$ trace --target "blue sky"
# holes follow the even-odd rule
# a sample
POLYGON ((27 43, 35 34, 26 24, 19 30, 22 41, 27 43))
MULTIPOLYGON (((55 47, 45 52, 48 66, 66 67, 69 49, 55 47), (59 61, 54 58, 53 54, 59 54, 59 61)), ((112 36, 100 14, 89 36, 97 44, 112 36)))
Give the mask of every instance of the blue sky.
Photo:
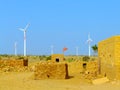
POLYGON ((78 46, 79 48, 79 54, 82 55, 87 55, 88 53, 88 46, 86 43, 88 33, 90 32, 92 40, 93 40, 92 45, 97 44, 99 41, 115 35, 119 35, 120 31, 120 1, 118 0, 0 0, 0 34, 1 32, 0 39, 0 54, 14 54, 14 42, 17 41, 17 49, 18 54, 23 54, 23 32, 19 31, 18 28, 24 28, 28 22, 29 24, 30 22, 30 27, 28 28, 27 35, 27 54, 38 55, 49 55, 51 51, 50 46, 54 44, 54 53, 62 53, 62 48, 67 46, 68 50, 64 53, 67 55, 75 54, 75 47, 78 46))

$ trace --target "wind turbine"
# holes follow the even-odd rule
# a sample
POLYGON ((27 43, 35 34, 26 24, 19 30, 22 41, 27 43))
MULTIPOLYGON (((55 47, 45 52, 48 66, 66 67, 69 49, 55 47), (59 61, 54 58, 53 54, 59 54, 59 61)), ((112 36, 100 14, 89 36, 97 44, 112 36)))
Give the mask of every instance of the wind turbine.
POLYGON ((89 52, 89 57, 91 54, 90 49, 91 51, 91 42, 94 41, 90 38, 90 34, 88 34, 88 40, 87 40, 89 52))
POLYGON ((22 28, 18 29, 24 32, 24 56, 26 56, 26 34, 27 28, 28 28, 30 24, 27 24, 25 28, 24 29, 22 28))
POLYGON ((78 51, 79 47, 75 47, 76 49, 76 56, 78 56, 78 51))
POLYGON ((17 42, 15 42, 14 45, 15 52, 15 56, 17 56, 17 42))
POLYGON ((51 46, 51 56, 53 54, 53 50, 54 46, 52 44, 51 46))

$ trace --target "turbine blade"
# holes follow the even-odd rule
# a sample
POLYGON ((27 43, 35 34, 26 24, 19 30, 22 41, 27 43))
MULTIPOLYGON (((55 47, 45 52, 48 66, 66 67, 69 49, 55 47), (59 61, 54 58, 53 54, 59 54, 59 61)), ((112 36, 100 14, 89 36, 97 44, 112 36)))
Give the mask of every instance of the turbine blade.
POLYGON ((93 40, 90 38, 87 40, 91 42, 93 40))
POLYGON ((88 40, 89 42, 93 41, 90 37, 90 32, 88 35, 88 40))
POLYGON ((27 24, 24 30, 28 30, 26 29, 28 28, 30 24, 27 24))
POLYGON ((89 40, 87 40, 86 43, 89 43, 89 40))
POLYGON ((20 28, 19 29, 19 30, 24 31, 24 29, 20 28))
POLYGON ((85 42, 89 44, 93 41, 90 39, 89 39, 85 42))
POLYGON ((90 41, 92 42, 93 41, 90 37, 90 41))

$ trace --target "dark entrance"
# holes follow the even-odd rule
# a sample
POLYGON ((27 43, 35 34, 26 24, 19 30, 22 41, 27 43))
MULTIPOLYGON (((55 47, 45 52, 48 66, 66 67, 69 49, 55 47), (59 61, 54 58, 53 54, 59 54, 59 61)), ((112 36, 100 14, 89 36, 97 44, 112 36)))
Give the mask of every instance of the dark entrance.
POLYGON ((86 69, 87 64, 85 63, 83 63, 83 68, 86 69))
POLYGON ((56 58, 56 62, 59 62, 59 58, 56 58))
POLYGON ((28 66, 28 58, 24 58, 23 63, 24 66, 28 66))

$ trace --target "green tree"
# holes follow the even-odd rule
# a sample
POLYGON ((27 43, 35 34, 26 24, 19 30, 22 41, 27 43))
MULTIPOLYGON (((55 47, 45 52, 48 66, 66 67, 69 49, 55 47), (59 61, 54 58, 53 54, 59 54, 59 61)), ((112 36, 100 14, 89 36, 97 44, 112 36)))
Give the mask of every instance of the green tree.
POLYGON ((96 44, 92 46, 92 49, 94 52, 96 56, 98 52, 98 46, 96 44))

